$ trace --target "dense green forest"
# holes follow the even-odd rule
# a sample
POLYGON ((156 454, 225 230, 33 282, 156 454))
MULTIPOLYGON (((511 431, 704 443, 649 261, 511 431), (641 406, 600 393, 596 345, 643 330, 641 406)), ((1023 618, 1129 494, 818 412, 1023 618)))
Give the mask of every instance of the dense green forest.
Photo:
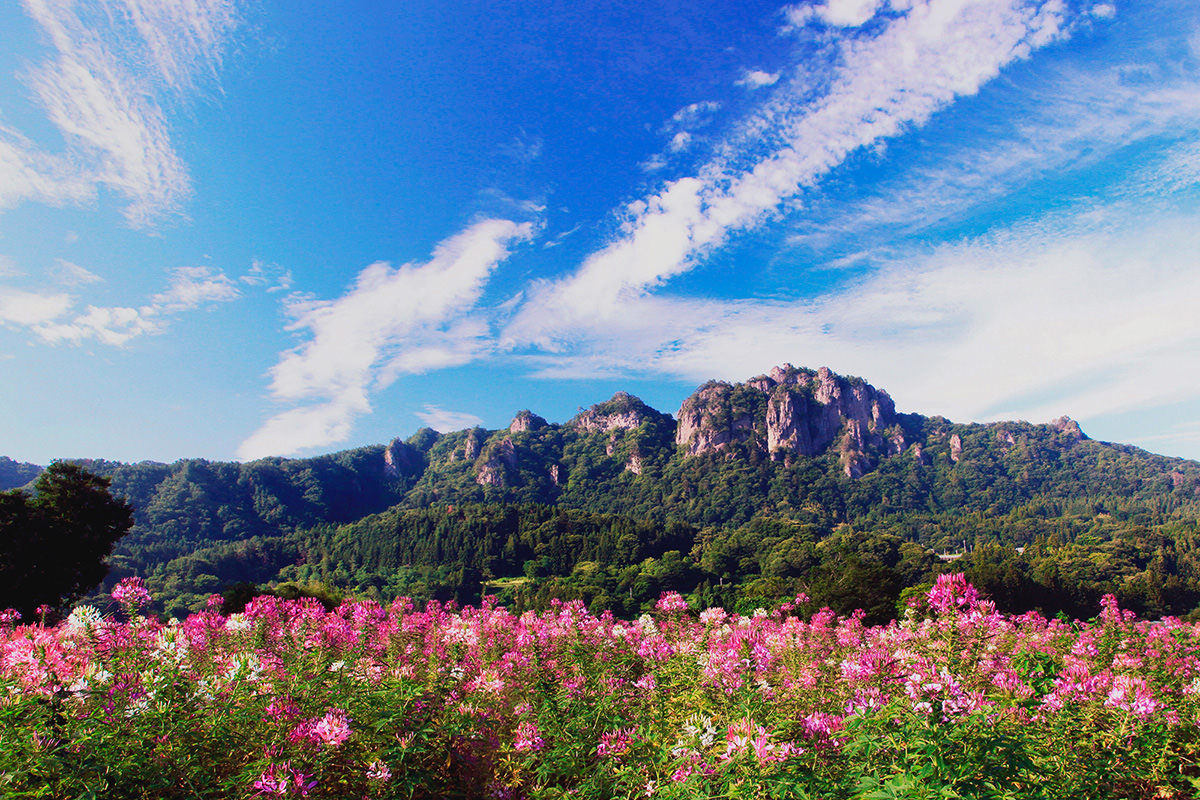
POLYGON ((592 607, 633 615, 666 588, 688 593, 698 603, 748 608, 804 593, 845 613, 861 606, 873 621, 895 614, 902 597, 946 569, 963 570, 1004 608, 1089 616, 1107 591, 1145 614, 1190 614, 1200 602, 1200 464, 1088 439, 1073 422, 955 424, 943 418, 894 413, 885 394, 856 379, 785 368, 743 384, 707 383, 683 405, 679 422, 623 392, 559 425, 522 411, 507 430, 474 429, 442 434, 423 428, 407 440, 308 459, 267 459, 244 464, 188 460, 171 464, 86 461, 82 465, 111 479, 113 493, 133 505, 136 525, 113 552, 111 574, 92 599, 124 575, 143 575, 166 613, 181 615, 220 591, 309 591, 329 598, 343 593, 475 601, 486 591, 522 608, 539 605, 552 597, 581 597, 592 607))

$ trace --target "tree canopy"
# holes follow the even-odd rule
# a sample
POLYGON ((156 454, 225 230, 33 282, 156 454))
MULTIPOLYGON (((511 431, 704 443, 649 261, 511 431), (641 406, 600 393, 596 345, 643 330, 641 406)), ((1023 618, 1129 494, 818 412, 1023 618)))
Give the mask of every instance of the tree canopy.
POLYGON ((115 499, 109 492, 110 480, 93 474, 75 463, 56 462, 43 471, 35 484, 33 496, 17 489, 0 493, 0 608, 14 608, 29 619, 42 604, 57 609, 65 608, 98 584, 108 571, 107 559, 116 543, 133 525, 132 508, 124 501, 115 499))

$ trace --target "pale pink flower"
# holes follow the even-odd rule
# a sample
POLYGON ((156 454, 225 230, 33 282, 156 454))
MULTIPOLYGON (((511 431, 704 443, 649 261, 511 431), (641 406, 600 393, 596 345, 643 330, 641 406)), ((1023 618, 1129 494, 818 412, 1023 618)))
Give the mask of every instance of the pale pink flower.
POLYGON ((313 726, 312 731, 314 738, 329 747, 335 747, 346 741, 352 733, 345 711, 337 708, 332 708, 313 726))
POLYGON ((253 785, 259 795, 281 797, 288 796, 307 797, 310 790, 318 784, 316 780, 309 780, 309 776, 293 769, 289 761, 278 765, 272 764, 260 776, 253 785))
POLYGON ((656 604, 656 610, 666 613, 682 612, 688 610, 689 606, 685 599, 678 592, 670 591, 662 594, 656 604))
POLYGON ((1106 706, 1118 708, 1129 711, 1141 719, 1147 719, 1155 713, 1160 707, 1143 678, 1127 675, 1121 675, 1113 678, 1112 687, 1105 701, 1106 706))
POLYGON ((520 752, 537 752, 544 748, 545 744, 536 725, 530 722, 522 722, 517 726, 514 737, 514 749, 520 752))
POLYGON ((384 783, 391 779, 392 774, 387 765, 377 759, 368 766, 367 773, 368 780, 379 783, 384 783))

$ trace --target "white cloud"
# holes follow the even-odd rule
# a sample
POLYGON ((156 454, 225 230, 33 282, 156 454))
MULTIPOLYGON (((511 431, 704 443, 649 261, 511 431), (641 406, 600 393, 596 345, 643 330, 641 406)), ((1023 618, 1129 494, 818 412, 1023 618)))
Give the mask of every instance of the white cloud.
MULTIPOLYGON (((234 300, 240 296, 234 281, 221 272, 208 267, 183 267, 170 270, 171 277, 167 291, 152 296, 148 304, 137 307, 87 305, 82 313, 72 311, 76 306, 76 298, 66 293, 32 292, 0 285, 0 323, 28 329, 43 342, 50 344, 79 344, 93 340, 113 347, 123 347, 131 340, 142 335, 162 333, 167 327, 166 316, 234 300)), ((74 286, 101 281, 99 276, 73 263, 60 260, 52 271, 61 283, 74 286)))
POLYGON ((81 0, 75 3, 24 0, 25 9, 46 36, 56 54, 30 69, 29 85, 68 145, 65 154, 50 154, 13 130, 0 130, 0 207, 10 207, 27 200, 60 204, 93 198, 97 185, 113 190, 127 198, 126 217, 132 225, 144 226, 178 211, 192 189, 186 168, 174 150, 161 100, 195 89, 199 79, 215 73, 225 41, 239 21, 232 0, 184 0, 167 4, 151 0, 81 0))
POLYGON ((13 130, 0 124, 0 210, 14 207, 26 200, 32 200, 56 206, 71 203, 83 202, 94 196, 94 184, 90 179, 80 175, 69 159, 44 153, 30 140, 13 130))
POLYGON ((960 96, 974 93, 1009 63, 1058 38, 1066 21, 1059 1, 1031 2, 1020 0, 930 0, 919 2, 873 37, 846 39, 841 60, 826 94, 811 101, 808 86, 791 86, 743 127, 755 133, 754 140, 779 140, 780 146, 748 167, 735 166, 747 157, 741 151, 711 162, 696 175, 667 183, 660 192, 628 205, 621 237, 587 259, 575 275, 539 287, 506 332, 506 343, 553 347, 577 325, 590 325, 614 314, 625 303, 693 268, 699 259, 725 242, 730 232, 752 228, 775 215, 782 204, 817 182, 851 153, 908 130, 960 96))
POLYGON ((449 410, 433 405, 424 405, 424 412, 413 412, 429 427, 440 432, 450 432, 482 425, 484 419, 469 413, 449 410))
POLYGON ((688 127, 702 124, 721 108, 720 103, 713 101, 703 101, 690 104, 681 108, 673 115, 671 120, 675 125, 688 127))
MULTIPOLYGON (((909 157, 905 168, 895 177, 876 182, 862 198, 825 205, 814 197, 804 215, 794 220, 790 244, 803 244, 816 250, 850 241, 857 247, 870 247, 870 241, 889 242, 977 212, 980 208, 1019 193, 1047 177, 1085 174, 1097 167, 1129 168, 1118 153, 1167 137, 1190 137, 1162 150, 1164 155, 1103 192, 1113 196, 1095 197, 1096 190, 1088 189, 1082 201, 1093 206, 1095 214, 1112 215, 1120 200, 1143 205, 1163 193, 1181 191, 1200 183, 1200 125, 1200 83, 1194 76, 1179 78, 1165 76, 1152 87, 1126 84, 1119 65, 1097 74, 1059 73, 1051 80, 1039 77, 1037 102, 1028 102, 1026 87, 1012 87, 1013 101, 1021 97, 1022 111, 1007 116, 1002 124, 982 124, 969 138, 953 137, 947 145, 930 144, 909 157)), ((1061 203, 1071 199, 1063 193, 1061 203)))
POLYGON ((239 277, 239 281, 247 285, 260 286, 265 286, 268 293, 273 293, 290 290, 294 284, 294 279, 291 271, 278 265, 255 260, 246 274, 239 277))
POLYGON ((693 137, 688 131, 682 131, 675 134, 668 145, 668 150, 673 153, 677 153, 682 151, 688 147, 693 137))
POLYGON ((343 441, 350 436, 353 418, 371 409, 365 396, 348 394, 336 399, 310 406, 295 408, 272 417, 265 424, 242 443, 239 449, 239 459, 251 460, 278 453, 292 452, 310 446, 316 446, 343 441))
POLYGON ((815 7, 816 12, 827 24, 844 27, 857 27, 862 25, 872 18, 883 3, 882 0, 828 0, 823 4, 815 7))
POLYGON ((70 296, 62 293, 48 294, 31 292, 0 286, 0 323, 12 326, 29 326, 47 323, 59 317, 71 307, 73 301, 70 296))
POLYGON ((751 90, 773 85, 779 81, 780 73, 770 73, 757 69, 755 70, 747 70, 741 79, 735 82, 737 85, 745 87, 751 90))
MULTIPOLYGON (((827 0, 823 3, 803 3, 787 7, 783 11, 787 24, 784 29, 785 33, 804 26, 815 19, 829 26, 848 28, 856 28, 870 20, 884 4, 884 0, 827 0)), ((892 1, 892 5, 900 10, 906 9, 912 3, 892 1)))
POLYGON ((533 225, 498 219, 479 221, 438 246, 429 262, 394 268, 382 261, 364 268, 348 292, 336 300, 295 299, 291 304, 292 330, 309 332, 308 341, 285 353, 271 370, 271 393, 279 400, 298 403, 318 401, 318 405, 287 411, 270 420, 239 447, 239 458, 250 459, 265 455, 291 453, 344 440, 354 417, 369 410, 369 393, 389 385, 398 375, 465 363, 490 347, 487 327, 469 316, 494 268, 508 256, 508 245, 530 237, 533 225))
POLYGON ((234 281, 221 272, 214 272, 210 267, 200 267, 181 267, 171 270, 172 276, 168 289, 164 292, 153 296, 150 301, 158 313, 169 313, 194 309, 202 305, 232 301, 240 296, 234 281))
POLYGON ((160 333, 164 328, 164 323, 156 318, 154 309, 144 307, 140 309, 125 307, 98 307, 88 305, 84 313, 77 316, 69 323, 50 322, 34 326, 33 331, 45 342, 55 344, 65 342, 78 345, 87 340, 93 339, 109 346, 122 347, 132 339, 145 334, 160 333))
POLYGON ((605 325, 578 331, 572 348, 564 353, 528 357, 540 376, 556 378, 619 374, 665 374, 696 381, 715 377, 739 381, 784 361, 812 367, 828 365, 842 372, 858 374, 890 392, 902 409, 943 414, 958 420, 1024 418, 1042 422, 1066 414, 1081 420, 1136 408, 1146 409, 1200 396, 1200 372, 1193 367, 1200 337, 1192 308, 1200 292, 1200 232, 1191 213, 1162 221, 1129 216, 1119 225, 1097 231, 1085 216, 1043 223, 901 257, 850 288, 802 301, 696 300, 644 296, 630 300, 605 325))
POLYGON ((174 0, 168 3, 157 0, 113 0, 102 4, 124 13, 141 38, 139 49, 153 66, 158 78, 173 89, 180 91, 195 90, 198 80, 215 79, 225 45, 241 21, 236 2, 229 0, 174 0))
POLYGON ((62 259, 58 259, 56 264, 51 270, 52 277, 59 283, 68 286, 75 286, 103 281, 100 276, 72 262, 62 259))

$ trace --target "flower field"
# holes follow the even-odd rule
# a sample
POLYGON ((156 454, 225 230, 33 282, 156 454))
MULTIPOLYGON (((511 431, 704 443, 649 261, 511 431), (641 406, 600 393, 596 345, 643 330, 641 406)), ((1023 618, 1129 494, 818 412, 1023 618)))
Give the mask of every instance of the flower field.
POLYGON ((117 591, 125 622, 81 607, 59 626, 21 625, 7 614, 0 630, 0 796, 7 798, 407 798, 411 797, 578 798, 643 797, 682 798, 1191 798, 1200 786, 1200 628, 1177 620, 1137 621, 1110 599, 1093 622, 998 615, 960 576, 941 576, 924 603, 900 622, 877 628, 796 602, 742 618, 715 608, 696 613, 676 593, 662 596, 655 613, 627 623, 570 603, 516 616, 486 601, 481 608, 347 602, 331 612, 314 602, 258 598, 240 614, 222 615, 218 605, 169 625, 137 614, 148 597, 136 578, 122 582, 117 591))

